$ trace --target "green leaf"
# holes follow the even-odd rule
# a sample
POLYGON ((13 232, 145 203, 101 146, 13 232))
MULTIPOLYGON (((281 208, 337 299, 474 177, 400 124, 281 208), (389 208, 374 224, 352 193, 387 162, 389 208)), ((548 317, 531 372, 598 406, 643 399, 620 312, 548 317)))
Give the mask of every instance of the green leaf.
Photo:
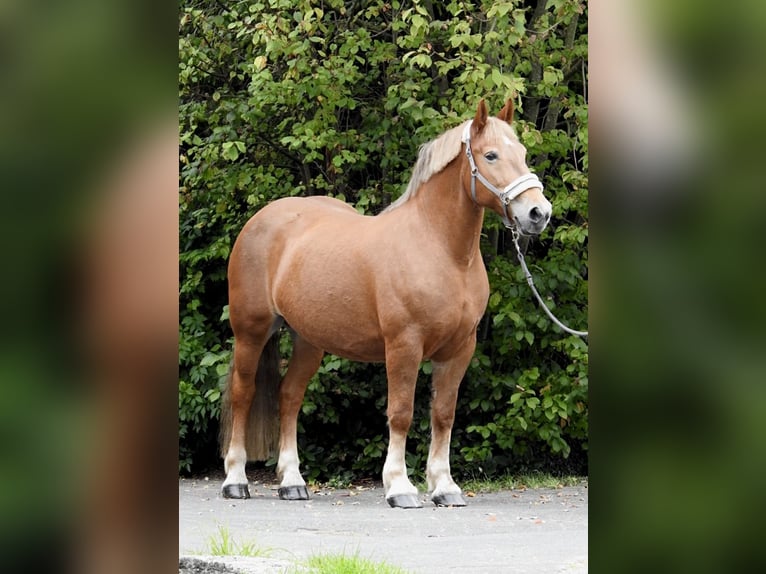
POLYGON ((557 82, 557 76, 555 72, 552 68, 547 68, 543 73, 543 83, 551 85, 555 85, 557 82))
POLYGON ((555 417, 556 419, 556 415, 553 410, 545 410, 544 413, 547 419, 550 421, 554 420, 555 417))
POLYGON ((220 363, 216 365, 216 373, 219 377, 223 377, 228 375, 229 371, 229 365, 225 363, 220 363))
POLYGON ((245 151, 244 142, 222 142, 222 156, 230 161, 234 161, 238 158, 240 153, 245 151))
POLYGON ((524 333, 524 337, 529 344, 532 345, 534 340, 534 336, 532 332, 527 331, 525 332, 524 333))

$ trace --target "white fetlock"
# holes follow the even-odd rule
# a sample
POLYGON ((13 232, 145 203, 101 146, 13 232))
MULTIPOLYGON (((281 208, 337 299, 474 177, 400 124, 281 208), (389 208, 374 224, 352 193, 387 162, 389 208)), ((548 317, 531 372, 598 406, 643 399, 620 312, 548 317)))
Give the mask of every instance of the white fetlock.
POLYGON ((248 482, 245 470, 245 466, 246 456, 245 452, 238 452, 230 450, 225 459, 224 464, 227 475, 224 481, 223 486, 233 485, 234 484, 247 486, 248 482))
POLYGON ((300 472, 299 467, 300 463, 296 453, 287 451, 280 453, 279 459, 277 467, 277 474, 280 479, 280 487, 305 486, 306 484, 300 472))
POLYGON ((394 496, 403 495, 409 495, 418 496, 418 490, 405 476, 392 481, 385 489, 386 493, 386 498, 390 498, 394 496))

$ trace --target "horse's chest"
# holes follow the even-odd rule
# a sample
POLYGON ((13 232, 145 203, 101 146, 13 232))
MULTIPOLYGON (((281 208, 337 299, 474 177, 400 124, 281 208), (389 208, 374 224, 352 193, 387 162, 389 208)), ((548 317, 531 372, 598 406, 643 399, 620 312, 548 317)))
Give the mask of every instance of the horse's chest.
POLYGON ((453 335, 464 336, 474 329, 485 311, 488 295, 488 283, 485 275, 478 272, 469 276, 447 275, 437 276, 413 289, 410 295, 406 297, 408 310, 413 318, 417 319, 426 331, 442 337, 448 337, 453 335))
POLYGON ((481 292, 472 292, 464 291, 461 296, 449 299, 441 300, 440 304, 424 308, 421 313, 413 315, 420 317, 420 331, 422 335, 424 358, 431 358, 435 360, 445 360, 453 356, 469 342, 475 332, 486 305, 486 299, 481 292))

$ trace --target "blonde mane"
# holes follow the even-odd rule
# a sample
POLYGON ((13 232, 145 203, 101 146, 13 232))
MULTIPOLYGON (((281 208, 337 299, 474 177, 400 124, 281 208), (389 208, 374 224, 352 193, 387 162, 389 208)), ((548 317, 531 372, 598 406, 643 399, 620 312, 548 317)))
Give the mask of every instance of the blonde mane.
MULTIPOLYGON (((386 208, 384 212, 393 210, 405 203, 415 196, 419 188, 433 176, 443 170, 461 152, 463 131, 468 120, 447 131, 435 139, 420 146, 417 160, 413 168, 412 174, 406 190, 399 198, 386 208)), ((504 136, 517 140, 516 135, 506 122, 490 117, 485 127, 484 137, 497 138, 504 136), (504 125, 508 129, 502 129, 504 125)))

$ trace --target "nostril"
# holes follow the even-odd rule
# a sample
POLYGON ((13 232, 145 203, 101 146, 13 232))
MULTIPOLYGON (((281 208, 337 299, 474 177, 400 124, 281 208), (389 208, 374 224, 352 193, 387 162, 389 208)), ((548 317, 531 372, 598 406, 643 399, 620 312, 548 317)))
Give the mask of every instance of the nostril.
POLYGON ((531 220, 535 223, 539 222, 544 216, 543 214, 538 207, 533 207, 530 211, 529 216, 531 220))

